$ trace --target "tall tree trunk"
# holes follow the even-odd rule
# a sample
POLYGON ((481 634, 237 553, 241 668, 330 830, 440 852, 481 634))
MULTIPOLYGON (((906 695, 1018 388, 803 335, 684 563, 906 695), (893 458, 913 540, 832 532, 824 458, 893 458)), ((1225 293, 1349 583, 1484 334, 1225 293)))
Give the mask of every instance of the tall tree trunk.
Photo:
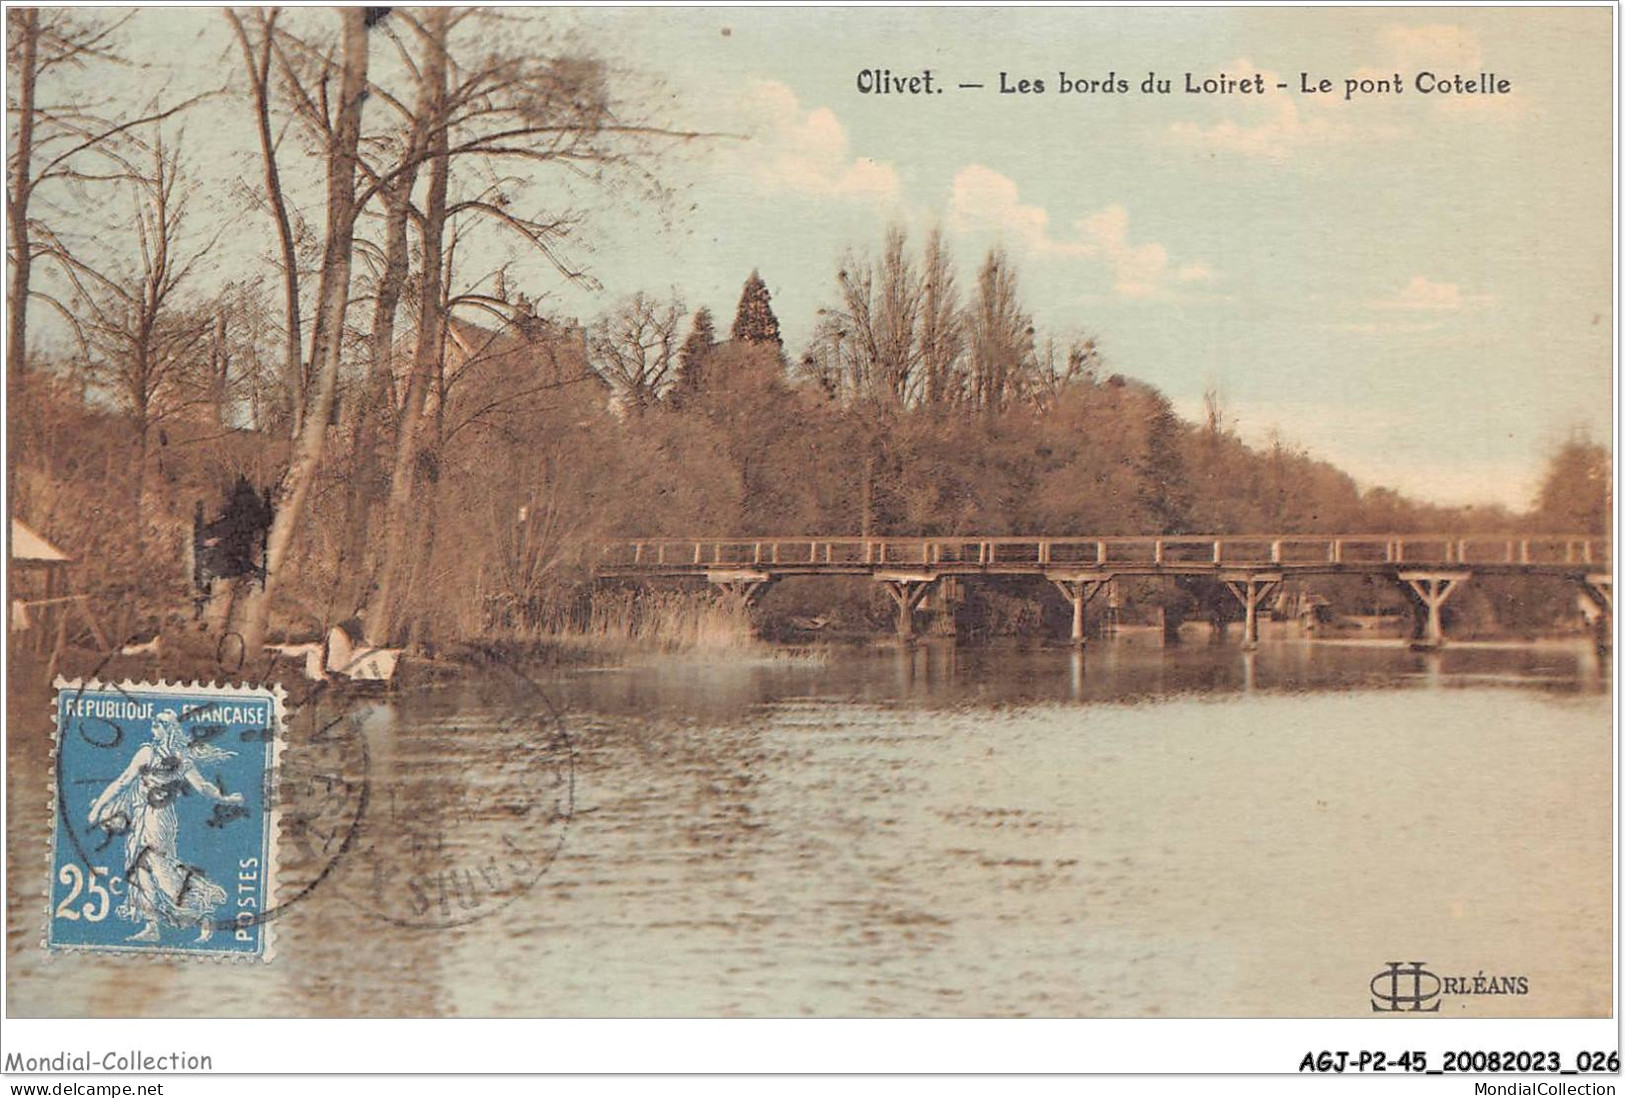
POLYGON ((368 69, 367 8, 340 8, 343 27, 341 87, 338 113, 328 148, 327 227, 312 344, 312 394, 295 441, 291 464, 277 488, 272 525, 267 540, 264 581, 246 600, 242 630, 245 650, 253 656, 263 647, 274 589, 286 564, 320 461, 333 405, 344 334, 344 319, 348 304, 356 217, 356 177, 362 112, 368 69))
MULTIPOLYGON (((425 478, 421 489, 422 505, 419 509, 422 516, 421 529, 411 531, 417 550, 406 566, 410 571, 405 587, 408 593, 426 585, 433 562, 435 543, 438 528, 440 481, 437 475, 425 478)), ((421 651, 423 644, 423 615, 416 615, 411 618, 407 639, 408 646, 414 651, 421 651)))
POLYGON ((270 119, 269 69, 273 50, 273 35, 277 14, 275 10, 261 17, 262 40, 257 55, 251 46, 246 31, 235 13, 227 8, 225 13, 237 36, 250 77, 268 201, 276 228, 283 275, 285 335, 283 373, 288 403, 290 437, 297 439, 301 435, 305 382, 303 364, 299 280, 294 236, 281 183, 270 119))
MULTIPOLYGON (((400 298, 409 274, 407 227, 411 206, 410 199, 418 170, 414 164, 395 183, 381 192, 386 211, 385 266, 377 291, 374 314, 369 340, 369 354, 365 413, 372 414, 384 410, 392 379, 391 374, 395 324, 400 298)), ((415 151, 409 154, 415 159, 421 154, 415 151)))
POLYGON ((379 192, 385 208, 384 264, 375 293, 375 306, 369 338, 367 370, 358 398, 348 418, 348 452, 350 474, 346 481, 344 530, 334 601, 346 618, 360 607, 376 569, 377 539, 369 539, 376 499, 374 484, 381 471, 378 457, 379 435, 392 417, 391 391, 395 324, 400 298, 409 274, 407 223, 421 149, 416 138, 410 143, 401 175, 379 192))
POLYGON ((145 569, 146 533, 147 514, 145 507, 146 470, 149 454, 150 425, 146 410, 137 410, 135 427, 136 432, 135 479, 133 495, 137 568, 145 569))
POLYGON ((210 350, 211 376, 211 399, 214 406, 216 426, 228 430, 231 426, 230 387, 230 355, 228 347, 228 329, 225 311, 221 309, 216 315, 210 350))
POLYGON ((13 396, 23 388, 26 372, 27 308, 31 276, 32 242, 29 234, 28 211, 32 185, 31 173, 37 78, 39 13, 37 9, 21 9, 17 12, 19 60, 17 78, 18 124, 12 151, 13 161, 7 205, 8 228, 10 233, 12 266, 7 297, 8 308, 6 357, 13 396))
POLYGON ((383 532, 383 555, 376 588, 365 622, 366 640, 375 645, 387 644, 394 631, 398 593, 414 547, 421 543, 409 533, 414 481, 419 455, 419 436, 429 391, 436 377, 444 345, 445 307, 442 291, 443 236, 446 222, 449 161, 446 104, 448 9, 433 8, 424 17, 430 40, 424 68, 424 101, 419 113, 430 133, 430 171, 428 197, 423 213, 420 305, 413 366, 401 412, 383 532))

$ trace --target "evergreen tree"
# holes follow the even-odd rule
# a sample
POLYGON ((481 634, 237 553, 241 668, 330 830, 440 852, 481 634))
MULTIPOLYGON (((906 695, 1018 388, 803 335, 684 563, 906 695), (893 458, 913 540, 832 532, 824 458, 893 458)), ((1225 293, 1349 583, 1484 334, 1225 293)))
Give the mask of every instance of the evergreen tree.
POLYGON ((779 323, 772 309, 769 291, 757 271, 753 270, 744 285, 732 330, 732 339, 749 344, 770 344, 776 347, 782 346, 779 323))
POLYGON ((678 352, 677 388, 680 393, 691 393, 699 391, 703 385, 703 375, 705 363, 717 345, 712 315, 708 308, 700 307, 692 318, 691 329, 678 352))

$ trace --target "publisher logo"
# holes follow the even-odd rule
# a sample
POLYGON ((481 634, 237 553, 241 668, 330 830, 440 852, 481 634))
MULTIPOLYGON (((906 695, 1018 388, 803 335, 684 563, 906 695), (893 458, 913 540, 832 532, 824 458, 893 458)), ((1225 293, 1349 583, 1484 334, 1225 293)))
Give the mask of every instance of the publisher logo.
POLYGON ((1389 961, 1386 969, 1376 974, 1370 981, 1371 1005, 1374 1012, 1436 1012, 1441 1008, 1438 999, 1443 987, 1439 977, 1423 968, 1424 961, 1401 962, 1389 961))
MULTIPOLYGON (((1385 968, 1372 977, 1369 983, 1372 1011, 1380 1013, 1438 1013, 1444 999, 1451 996, 1524 995, 1529 994, 1529 979, 1522 975, 1489 974, 1481 970, 1475 975, 1439 975, 1427 969, 1422 961, 1388 961, 1385 968)), ((1457 1003, 1456 1008, 1467 1009, 1466 1003, 1457 1003)))

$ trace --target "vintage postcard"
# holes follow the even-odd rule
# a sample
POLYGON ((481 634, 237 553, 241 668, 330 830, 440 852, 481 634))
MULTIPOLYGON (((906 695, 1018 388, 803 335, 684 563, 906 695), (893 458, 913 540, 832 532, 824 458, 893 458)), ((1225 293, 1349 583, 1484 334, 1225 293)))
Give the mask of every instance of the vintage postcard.
MULTIPOLYGON (((1614 463, 1615 8, 1597 7, 16 7, 8 9, 6 1008, 11 1017, 1027 1018, 1607 1019, 1615 1013, 1614 463)), ((1603 1070, 1616 1046, 1528 1044, 1501 1067, 1390 1051, 1399 1070, 1603 1070)), ((1299 1048, 1259 1069, 1300 1070, 1299 1048)))

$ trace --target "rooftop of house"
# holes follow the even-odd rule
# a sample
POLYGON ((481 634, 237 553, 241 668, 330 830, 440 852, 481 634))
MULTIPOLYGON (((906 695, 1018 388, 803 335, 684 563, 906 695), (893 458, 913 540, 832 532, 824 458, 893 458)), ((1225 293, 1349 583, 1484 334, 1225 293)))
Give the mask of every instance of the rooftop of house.
POLYGON ((16 518, 11 518, 10 558, 14 561, 41 564, 69 563, 72 559, 27 525, 16 518))

